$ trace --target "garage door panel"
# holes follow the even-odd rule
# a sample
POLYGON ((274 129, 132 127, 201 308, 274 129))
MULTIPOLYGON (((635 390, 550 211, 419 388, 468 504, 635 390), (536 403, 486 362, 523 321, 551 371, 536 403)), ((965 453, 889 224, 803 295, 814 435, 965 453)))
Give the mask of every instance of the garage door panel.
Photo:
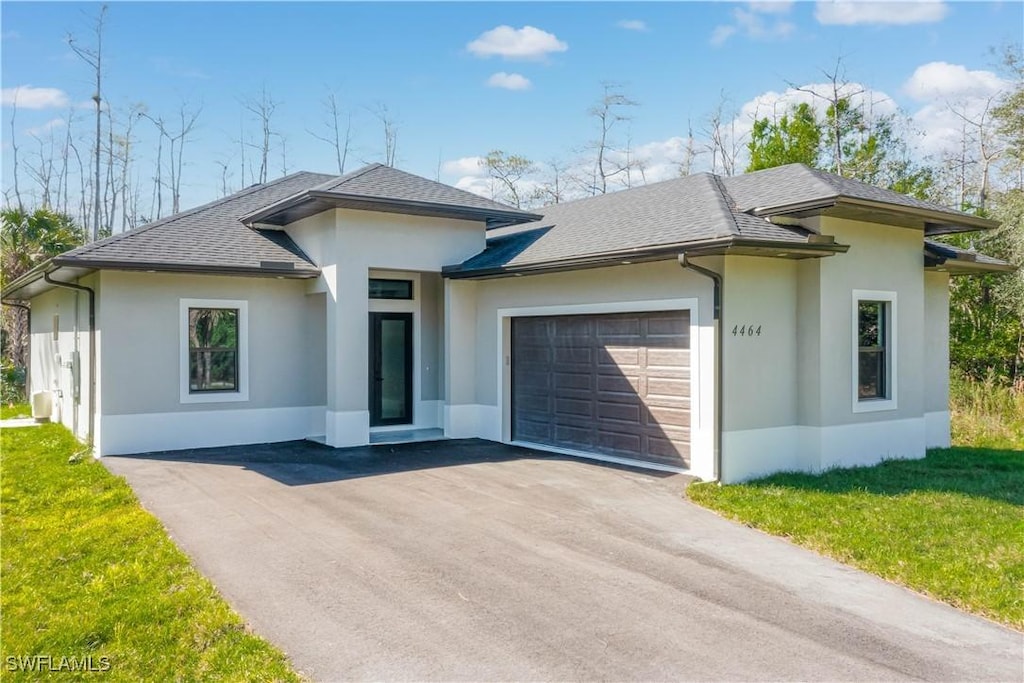
POLYGON ((555 362, 560 364, 565 363, 582 364, 588 367, 593 363, 594 350, 590 346, 584 347, 566 347, 554 347, 553 358, 555 362))
POLYGON ((685 467, 689 464, 690 389, 689 312, 675 312, 522 318, 513 320, 513 438, 538 444, 613 455, 685 467))
POLYGON ((688 372, 690 365, 690 352, 684 349, 668 348, 654 348, 648 347, 646 351, 647 355, 646 364, 647 368, 684 369, 688 372))
POLYGON ((676 378, 654 377, 648 377, 647 381, 646 396, 667 396, 672 397, 685 396, 689 396, 690 387, 690 383, 688 379, 676 378))
POLYGON ((600 421, 614 421, 640 424, 643 416, 643 409, 639 400, 634 399, 632 402, 614 403, 606 401, 599 402, 597 408, 597 416, 600 421))
POLYGON ((689 404, 684 407, 674 408, 676 407, 647 406, 647 410, 649 417, 649 422, 663 428, 672 427, 690 427, 690 415, 689 404))
POLYGON ((560 415, 577 416, 581 416, 591 418, 594 414, 593 405, 592 401, 588 400, 560 398, 556 398, 555 403, 555 412, 560 415))
POLYGON ((625 367, 638 367, 641 363, 641 354, 638 349, 631 347, 605 347, 596 351, 598 365, 602 366, 625 367))

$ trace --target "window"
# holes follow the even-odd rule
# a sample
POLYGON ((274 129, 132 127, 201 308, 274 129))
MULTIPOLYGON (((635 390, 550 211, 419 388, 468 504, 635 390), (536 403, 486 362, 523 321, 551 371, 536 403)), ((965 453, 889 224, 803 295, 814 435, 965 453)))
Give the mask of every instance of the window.
POLYGON ((247 301, 181 299, 180 304, 181 324, 181 375, 180 398, 182 403, 237 401, 248 401, 247 314, 247 301))
POLYGON ((189 392, 214 391, 238 391, 238 310, 223 308, 189 308, 189 392))
POLYGON ((886 398, 887 338, 887 306, 885 302, 871 301, 860 301, 858 312, 858 399, 871 399, 886 398))
POLYGON ((413 284, 411 280, 399 280, 370 278, 368 290, 370 299, 392 299, 409 300, 413 299, 413 284))
POLYGON ((896 294, 891 292, 854 291, 854 358, 853 369, 854 391, 854 412, 867 412, 896 409, 896 382, 895 329, 896 294))

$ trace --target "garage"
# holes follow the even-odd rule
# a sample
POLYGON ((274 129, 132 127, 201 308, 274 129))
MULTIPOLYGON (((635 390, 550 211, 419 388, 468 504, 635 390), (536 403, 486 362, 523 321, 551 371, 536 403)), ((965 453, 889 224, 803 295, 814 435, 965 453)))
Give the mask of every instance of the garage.
POLYGON ((519 442, 630 459, 682 468, 689 468, 691 399, 690 318, 689 311, 661 311, 657 312, 529 317, 512 318, 512 439, 519 442))

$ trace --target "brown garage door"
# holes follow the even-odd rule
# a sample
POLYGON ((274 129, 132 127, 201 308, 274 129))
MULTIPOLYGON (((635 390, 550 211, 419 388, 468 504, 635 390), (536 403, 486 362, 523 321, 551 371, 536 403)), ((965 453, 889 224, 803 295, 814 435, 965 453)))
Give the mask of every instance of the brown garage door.
POLYGON ((690 439, 690 364, 689 311, 672 311, 648 313, 515 318, 512 322, 512 417, 513 439, 524 442, 623 457, 682 467, 689 467, 690 439))

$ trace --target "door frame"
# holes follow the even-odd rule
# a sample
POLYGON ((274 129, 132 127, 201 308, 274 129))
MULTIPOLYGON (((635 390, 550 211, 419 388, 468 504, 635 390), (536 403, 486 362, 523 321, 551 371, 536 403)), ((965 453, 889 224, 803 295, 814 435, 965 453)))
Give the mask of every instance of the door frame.
POLYGON ((415 370, 414 363, 414 348, 415 342, 414 327, 415 315, 411 312, 372 311, 368 313, 369 354, 368 363, 368 391, 370 428, 377 427, 415 424, 415 408, 413 403, 415 370), (381 418, 381 394, 376 376, 381 360, 380 327, 384 320, 400 320, 405 322, 405 355, 406 372, 404 392, 406 414, 397 418, 381 418))

